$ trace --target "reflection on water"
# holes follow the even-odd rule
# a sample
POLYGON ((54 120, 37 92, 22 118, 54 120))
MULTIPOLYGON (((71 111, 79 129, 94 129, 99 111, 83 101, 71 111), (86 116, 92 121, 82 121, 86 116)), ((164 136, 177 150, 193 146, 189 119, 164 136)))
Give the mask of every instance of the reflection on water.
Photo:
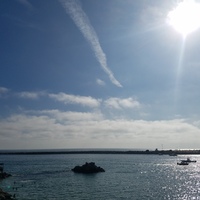
POLYGON ((197 163, 191 163, 187 166, 181 166, 176 163, 187 156, 181 156, 173 157, 165 155, 161 156, 155 155, 100 155, 90 154, 72 155, 68 154, 66 155, 0 155, 0 162, 4 162, 5 166, 5 170, 13 175, 12 177, 0 182, 0 186, 5 190, 16 195, 19 200, 38 199, 57 199, 61 200, 72 199, 144 199, 198 199, 200 195, 200 156, 191 156, 191 158, 197 160, 197 163), (81 165, 87 162, 93 161, 99 166, 103 167, 107 172, 89 175, 79 174, 75 174, 70 170, 76 165, 81 165))

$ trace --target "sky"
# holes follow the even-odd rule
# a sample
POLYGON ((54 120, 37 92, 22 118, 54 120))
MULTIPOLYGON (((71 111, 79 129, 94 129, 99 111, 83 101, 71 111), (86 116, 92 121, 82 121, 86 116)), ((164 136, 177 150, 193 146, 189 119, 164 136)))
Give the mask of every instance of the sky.
MULTIPOLYGON (((199 90, 200 80, 200 29, 196 28, 190 32, 185 27, 186 22, 191 25, 190 16, 192 12, 184 13, 185 19, 179 17, 185 32, 180 31, 170 18, 181 1, 169 0, 156 0, 152 1, 144 0, 45 0, 0 0, 0 149, 54 149, 89 148, 163 149, 200 149, 200 105, 200 94, 199 90)), ((196 16, 192 18, 193 22, 200 17, 196 16)))

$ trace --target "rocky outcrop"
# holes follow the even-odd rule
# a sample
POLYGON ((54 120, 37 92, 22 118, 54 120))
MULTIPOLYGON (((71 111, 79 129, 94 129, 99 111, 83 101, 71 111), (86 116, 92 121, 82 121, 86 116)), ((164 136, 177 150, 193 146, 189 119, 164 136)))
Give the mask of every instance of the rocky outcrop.
POLYGON ((75 166, 72 170, 73 172, 78 173, 83 173, 87 174, 92 173, 105 172, 105 170, 103 168, 96 166, 94 162, 87 163, 87 161, 84 165, 80 166, 75 166))
POLYGON ((0 187, 0 200, 13 200, 12 195, 11 195, 6 192, 4 192, 0 187))
POLYGON ((4 172, 2 173, 0 173, 0 180, 3 179, 7 178, 11 176, 11 174, 4 172))

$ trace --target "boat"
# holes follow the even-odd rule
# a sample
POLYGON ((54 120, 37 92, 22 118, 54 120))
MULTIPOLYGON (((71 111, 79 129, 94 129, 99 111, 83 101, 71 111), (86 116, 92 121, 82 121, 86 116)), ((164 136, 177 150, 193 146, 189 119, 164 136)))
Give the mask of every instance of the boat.
POLYGON ((189 163, 185 161, 180 161, 182 162, 178 162, 177 165, 189 165, 189 163))
POLYGON ((196 160, 192 160, 188 157, 186 160, 182 160, 180 161, 191 163, 191 162, 196 163, 197 161, 196 160))

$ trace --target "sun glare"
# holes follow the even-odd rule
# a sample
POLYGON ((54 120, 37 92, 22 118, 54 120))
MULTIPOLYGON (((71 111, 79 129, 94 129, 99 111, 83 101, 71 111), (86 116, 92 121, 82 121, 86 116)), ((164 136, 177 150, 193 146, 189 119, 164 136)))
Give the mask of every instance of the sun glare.
POLYGON ((194 0, 184 0, 184 1, 178 4, 177 7, 168 13, 168 21, 171 26, 177 31, 182 34, 183 37, 185 37, 190 33, 196 30, 200 27, 200 4, 195 2, 194 0))

